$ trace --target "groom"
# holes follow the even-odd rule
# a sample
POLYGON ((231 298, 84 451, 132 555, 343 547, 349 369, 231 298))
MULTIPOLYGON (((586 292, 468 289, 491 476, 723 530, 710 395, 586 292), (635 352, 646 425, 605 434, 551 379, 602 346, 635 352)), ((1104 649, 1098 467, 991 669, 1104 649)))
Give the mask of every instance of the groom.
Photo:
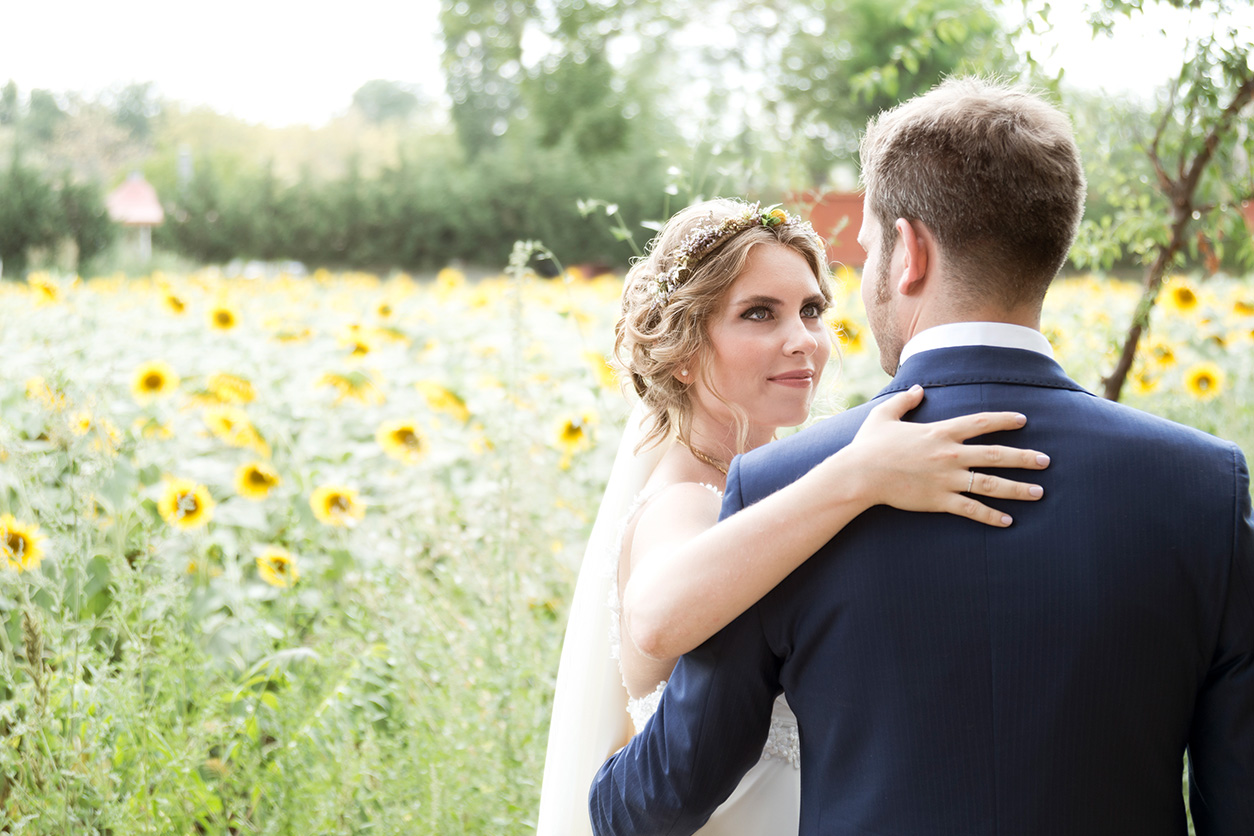
POLYGON ((1013 505, 1014 525, 996 530, 951 515, 907 513, 880 506, 862 515, 743 616, 679 662, 651 724, 601 769, 591 790, 590 811, 597 834, 687 834, 697 829, 760 756, 775 696, 782 690, 798 718, 801 737, 801 834, 1014 834, 1018 836, 1184 836, 1187 832, 1181 789, 1182 759, 1189 754, 1191 811, 1198 836, 1254 835, 1254 532, 1246 460, 1234 445, 1096 397, 1066 377, 1038 329, 1043 296, 1067 254, 1082 211, 1084 180, 1067 118, 1021 89, 970 80, 953 80, 872 120, 861 148, 867 207, 859 241, 867 252, 862 295, 891 383, 876 400, 736 459, 729 474, 723 513, 727 516, 780 488, 850 441, 873 404, 918 382, 928 394, 912 419, 927 422, 984 410, 1015 410, 1029 421, 1009 442, 1051 453, 1041 502, 1013 505))

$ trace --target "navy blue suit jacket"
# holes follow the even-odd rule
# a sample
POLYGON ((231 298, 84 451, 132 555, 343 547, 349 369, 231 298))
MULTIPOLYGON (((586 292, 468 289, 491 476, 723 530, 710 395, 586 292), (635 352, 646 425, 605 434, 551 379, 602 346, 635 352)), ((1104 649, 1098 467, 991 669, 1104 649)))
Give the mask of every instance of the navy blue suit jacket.
POLYGON ((852 439, 872 404, 917 382, 927 388, 926 400, 909 420, 928 422, 982 410, 1015 410, 1028 416, 1027 428, 994 440, 1048 452, 1052 466, 1033 477, 1046 489, 1039 503, 989 502, 1013 514, 1014 525, 1000 530, 957 517, 876 507, 861 515, 754 607, 679 662, 650 725, 601 768, 590 793, 590 811, 597 834, 687 834, 699 827, 760 755, 775 695, 784 691, 801 725, 801 834, 993 834, 1183 836, 1182 760, 1187 748, 1191 769, 1191 808, 1199 836, 1254 835, 1254 535, 1247 465, 1237 446, 1084 392, 1044 355, 1014 349, 971 347, 933 350, 913 356, 876 400, 736 459, 729 474, 723 515, 731 514, 788 484, 852 439))

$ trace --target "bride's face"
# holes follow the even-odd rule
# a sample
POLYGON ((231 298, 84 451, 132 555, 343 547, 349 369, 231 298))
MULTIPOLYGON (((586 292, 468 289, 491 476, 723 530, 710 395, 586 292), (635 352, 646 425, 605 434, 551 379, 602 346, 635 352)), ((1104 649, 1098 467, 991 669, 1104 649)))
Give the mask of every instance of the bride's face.
MULTIPOLYGON (((781 244, 767 243, 752 247, 744 270, 730 288, 719 311, 710 322, 709 331, 711 352, 710 375, 713 389, 746 412, 750 425, 750 443, 755 446, 765 442, 778 427, 799 425, 807 418, 820 377, 831 352, 829 331, 821 316, 827 306, 817 279, 803 255, 781 244)), ((695 382, 695 404, 717 422, 731 423, 729 411, 712 395, 704 380, 695 382)))

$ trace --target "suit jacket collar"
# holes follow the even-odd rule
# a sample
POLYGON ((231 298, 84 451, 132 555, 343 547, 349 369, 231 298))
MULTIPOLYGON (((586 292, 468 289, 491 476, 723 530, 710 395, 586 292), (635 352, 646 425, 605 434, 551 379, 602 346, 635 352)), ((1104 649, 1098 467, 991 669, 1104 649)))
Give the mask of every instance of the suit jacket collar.
POLYGON ((1003 383, 1086 392, 1084 388, 1070 379, 1056 361, 1037 352, 1020 349, 984 346, 961 346, 931 350, 914 355, 901 366, 896 376, 876 397, 882 397, 903 391, 918 383, 926 388, 983 383, 1003 383))

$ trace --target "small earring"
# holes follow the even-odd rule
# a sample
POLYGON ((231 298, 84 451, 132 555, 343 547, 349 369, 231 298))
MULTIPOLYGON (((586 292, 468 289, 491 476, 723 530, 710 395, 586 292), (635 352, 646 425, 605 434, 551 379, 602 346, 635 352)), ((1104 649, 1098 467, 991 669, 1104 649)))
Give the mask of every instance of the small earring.
POLYGON ((684 370, 681 370, 681 376, 687 377, 689 373, 690 372, 686 369, 682 369, 684 370))

